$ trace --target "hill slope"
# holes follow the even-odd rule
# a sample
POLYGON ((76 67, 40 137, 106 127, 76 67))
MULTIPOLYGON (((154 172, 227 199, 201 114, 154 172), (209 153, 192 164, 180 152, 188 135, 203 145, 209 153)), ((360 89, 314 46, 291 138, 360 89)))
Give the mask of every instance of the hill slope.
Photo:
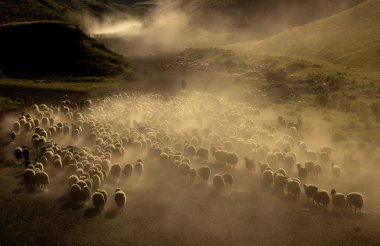
POLYGON ((186 0, 183 5, 187 9, 191 11, 195 22, 204 27, 215 31, 228 29, 234 31, 242 29, 259 38, 275 33, 290 27, 307 23, 320 18, 326 17, 353 6, 364 0, 314 0, 310 1, 300 0, 186 0))
POLYGON ((0 69, 4 76, 18 78, 56 76, 109 76, 122 74, 126 71, 127 61, 122 56, 114 53, 93 39, 87 36, 76 26, 61 22, 25 22, 0 26, 0 69))
POLYGON ((301 26, 290 29, 265 40, 254 42, 246 42, 228 46, 233 50, 245 56, 254 56, 259 54, 289 56, 296 56, 311 59, 324 61, 349 67, 362 69, 366 71, 375 72, 380 70, 380 31, 379 27, 380 21, 380 0, 369 0, 348 10, 342 12, 330 17, 301 26))
POLYGON ((0 0, 0 24, 5 24, 14 22, 51 20, 66 21, 73 23, 79 23, 82 21, 83 17, 89 15, 95 18, 102 19, 103 17, 112 15, 116 18, 125 18, 129 15, 137 15, 142 14, 147 10, 143 7, 134 5, 135 1, 111 1, 93 0, 91 1, 75 0, 0 0))

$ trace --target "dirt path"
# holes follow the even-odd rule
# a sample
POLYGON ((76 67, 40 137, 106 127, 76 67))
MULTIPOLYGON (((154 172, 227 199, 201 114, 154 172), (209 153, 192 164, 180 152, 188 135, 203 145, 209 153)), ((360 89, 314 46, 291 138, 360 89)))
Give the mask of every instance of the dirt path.
MULTIPOLYGON (((127 205, 123 213, 117 214, 112 195, 115 184, 105 186, 109 193, 109 200, 104 211, 98 214, 86 208, 70 208, 64 189, 67 185, 56 178, 52 178, 52 183, 44 193, 30 194, 23 189, 21 167, 9 166, 0 168, 0 219, 0 245, 142 245, 380 245, 380 219, 378 215, 366 214, 360 217, 339 214, 310 207, 302 196, 301 201, 293 201, 274 196, 266 191, 261 190, 259 185, 255 180, 246 191, 234 190, 221 196, 214 196, 210 187, 196 187, 181 186, 160 182, 153 177, 154 172, 147 173, 145 178, 134 184, 118 183, 122 188, 129 190, 127 205)), ((244 177, 236 177, 244 182, 244 177)))

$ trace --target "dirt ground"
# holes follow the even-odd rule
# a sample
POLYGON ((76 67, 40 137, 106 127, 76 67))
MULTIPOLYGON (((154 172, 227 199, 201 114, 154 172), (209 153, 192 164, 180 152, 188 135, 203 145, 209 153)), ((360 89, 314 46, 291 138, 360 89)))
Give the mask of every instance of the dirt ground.
POLYGON ((9 163, 0 167, 0 245, 380 245, 380 216, 375 213, 365 213, 356 216, 349 213, 340 213, 315 207, 307 203, 304 195, 297 201, 276 195, 261 188, 258 177, 239 170, 233 171, 236 181, 235 187, 221 195, 214 194, 211 185, 205 186, 198 185, 192 186, 162 178, 154 166, 147 166, 145 176, 140 180, 122 181, 104 185, 109 195, 107 205, 103 211, 97 212, 87 205, 80 207, 72 205, 66 189, 66 180, 57 176, 51 178, 51 183, 43 193, 31 193, 24 189, 21 165, 9 163), (120 187, 127 191, 127 205, 121 213, 117 212, 113 197, 114 187, 120 187))

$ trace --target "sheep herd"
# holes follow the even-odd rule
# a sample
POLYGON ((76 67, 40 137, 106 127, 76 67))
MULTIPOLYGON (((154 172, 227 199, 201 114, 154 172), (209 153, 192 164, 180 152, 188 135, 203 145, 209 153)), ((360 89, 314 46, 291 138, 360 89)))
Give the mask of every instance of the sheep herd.
POLYGON ((18 164, 23 164, 25 186, 32 191, 42 191, 51 183, 51 179, 63 179, 65 188, 73 203, 91 206, 101 212, 109 200, 105 186, 114 188, 114 203, 120 211, 127 204, 128 190, 121 180, 141 181, 146 171, 154 170, 161 179, 192 185, 207 186, 211 178, 214 192, 221 195, 231 190, 238 176, 234 174, 238 172, 249 176, 251 180, 259 180, 264 191, 271 191, 276 194, 298 200, 303 190, 307 200, 312 200, 314 206, 327 208, 331 201, 333 208, 339 211, 350 209, 355 213, 364 207, 363 195, 357 192, 351 192, 346 195, 338 192, 331 186, 331 192, 318 188, 317 183, 321 180, 331 177, 337 179, 343 174, 342 169, 346 169, 346 174, 360 170, 360 161, 350 156, 345 156, 343 165, 334 164, 334 151, 330 146, 311 147, 305 138, 303 122, 300 118, 293 120, 280 116, 269 119, 262 117, 261 111, 246 103, 231 103, 224 99, 207 94, 192 92, 183 92, 175 96, 166 96, 155 94, 124 93, 98 99, 93 102, 89 99, 81 101, 66 100, 53 105, 35 104, 21 113, 10 128, 9 137, 15 146, 17 142, 21 147, 14 146, 14 156, 18 164))

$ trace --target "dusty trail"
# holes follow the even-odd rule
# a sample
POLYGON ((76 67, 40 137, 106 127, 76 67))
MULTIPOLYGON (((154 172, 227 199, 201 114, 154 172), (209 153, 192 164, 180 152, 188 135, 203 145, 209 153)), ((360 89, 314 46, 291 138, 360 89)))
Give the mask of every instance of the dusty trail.
MULTIPOLYGON (((150 171, 139 183, 133 184, 120 183, 121 187, 128 191, 128 204, 122 214, 116 213, 110 186, 105 187, 111 195, 105 209, 99 215, 85 208, 73 208, 68 205, 62 182, 55 178, 47 191, 39 194, 30 194, 22 188, 22 171, 19 165, 0 168, 0 192, 1 196, 0 211, 0 245, 39 245, 43 244, 58 245, 111 245, 115 244, 138 245, 303 245, 321 245, 321 239, 324 245, 347 245, 380 245, 380 219, 378 214, 363 214, 362 216, 342 215, 316 208, 307 204, 303 195, 298 202, 274 196, 267 191, 262 190, 257 180, 253 181, 242 190, 235 189, 221 196, 213 195, 211 187, 191 187, 160 181, 156 171, 150 171)), ((246 177, 239 170, 234 174, 236 179, 245 182, 246 177)))

